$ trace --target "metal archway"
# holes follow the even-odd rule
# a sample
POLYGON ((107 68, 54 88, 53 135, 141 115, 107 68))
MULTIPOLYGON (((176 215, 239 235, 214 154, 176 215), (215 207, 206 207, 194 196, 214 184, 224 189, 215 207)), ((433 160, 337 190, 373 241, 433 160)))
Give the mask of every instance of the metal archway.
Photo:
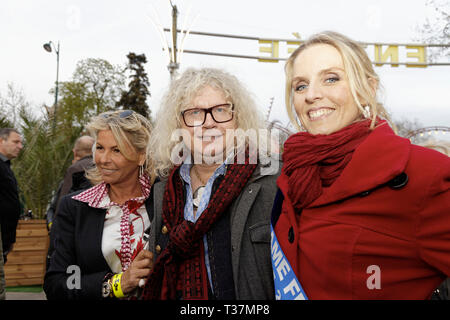
POLYGON ((416 136, 427 133, 431 134, 432 132, 439 133, 437 132, 442 132, 445 134, 446 132, 450 132, 450 127, 442 126, 429 126, 431 127, 426 127, 414 130, 409 132, 406 136, 406 138, 411 139, 416 136))

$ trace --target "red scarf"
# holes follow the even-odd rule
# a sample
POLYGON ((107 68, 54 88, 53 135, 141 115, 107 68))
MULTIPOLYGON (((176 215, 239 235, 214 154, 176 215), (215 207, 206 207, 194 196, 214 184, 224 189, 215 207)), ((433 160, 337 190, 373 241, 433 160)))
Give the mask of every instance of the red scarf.
POLYGON ((163 201, 163 220, 169 231, 169 242, 158 258, 144 288, 142 295, 142 300, 153 299, 177 299, 177 290, 182 291, 182 299, 193 299, 197 300, 208 299, 208 282, 204 258, 203 237, 226 210, 235 198, 239 195, 256 168, 256 164, 249 164, 248 155, 245 164, 232 164, 228 166, 226 174, 208 203, 207 207, 195 224, 184 219, 184 188, 179 173, 179 167, 173 168, 167 183, 163 201))
POLYGON ((284 144, 282 175, 289 176, 288 183, 289 188, 288 195, 297 213, 310 204, 322 194, 322 188, 330 186, 340 175, 343 170, 351 159, 354 151, 360 144, 370 134, 370 120, 365 120, 354 123, 336 132, 329 135, 313 135, 306 132, 299 132, 289 137, 284 144))

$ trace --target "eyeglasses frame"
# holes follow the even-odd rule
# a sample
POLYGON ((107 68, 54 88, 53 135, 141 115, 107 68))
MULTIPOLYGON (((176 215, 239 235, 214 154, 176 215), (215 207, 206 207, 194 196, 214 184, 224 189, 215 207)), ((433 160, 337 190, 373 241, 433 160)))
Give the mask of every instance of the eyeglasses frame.
POLYGON ((184 110, 181 113, 183 120, 184 124, 188 127, 197 127, 202 126, 205 122, 208 114, 210 114, 213 120, 217 123, 225 123, 230 121, 233 120, 234 116, 234 104, 230 102, 226 103, 220 104, 210 107, 210 108, 201 109, 203 108, 192 108, 184 110), (197 125, 188 125, 186 121, 184 116, 185 112, 189 111, 192 110, 203 110, 204 112, 204 119, 202 123, 197 125), (231 107, 231 112, 232 114, 230 119, 225 121, 217 121, 214 117, 211 110, 217 107, 223 106, 227 105, 231 107))

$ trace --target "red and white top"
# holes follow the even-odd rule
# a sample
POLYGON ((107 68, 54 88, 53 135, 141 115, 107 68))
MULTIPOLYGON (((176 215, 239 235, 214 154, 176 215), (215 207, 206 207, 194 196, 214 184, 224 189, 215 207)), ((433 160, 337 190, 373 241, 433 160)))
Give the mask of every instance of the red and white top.
POLYGON ((103 182, 71 198, 79 201, 87 203, 90 207, 107 209, 102 236, 102 253, 113 273, 119 273, 127 270, 134 258, 144 248, 143 237, 144 232, 151 224, 145 206, 145 201, 149 196, 151 187, 149 177, 145 174, 139 178, 143 196, 136 198, 129 199, 124 204, 118 204, 110 200, 108 193, 109 189, 109 185, 103 182))

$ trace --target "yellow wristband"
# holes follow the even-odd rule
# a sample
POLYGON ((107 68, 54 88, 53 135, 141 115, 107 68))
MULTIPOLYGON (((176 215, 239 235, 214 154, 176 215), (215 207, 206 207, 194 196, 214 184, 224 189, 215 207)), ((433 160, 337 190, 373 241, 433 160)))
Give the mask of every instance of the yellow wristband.
POLYGON ((115 274, 112 279, 112 285, 114 296, 117 298, 121 298, 125 297, 121 287, 121 278, 123 274, 124 273, 118 273, 120 274, 115 274))

